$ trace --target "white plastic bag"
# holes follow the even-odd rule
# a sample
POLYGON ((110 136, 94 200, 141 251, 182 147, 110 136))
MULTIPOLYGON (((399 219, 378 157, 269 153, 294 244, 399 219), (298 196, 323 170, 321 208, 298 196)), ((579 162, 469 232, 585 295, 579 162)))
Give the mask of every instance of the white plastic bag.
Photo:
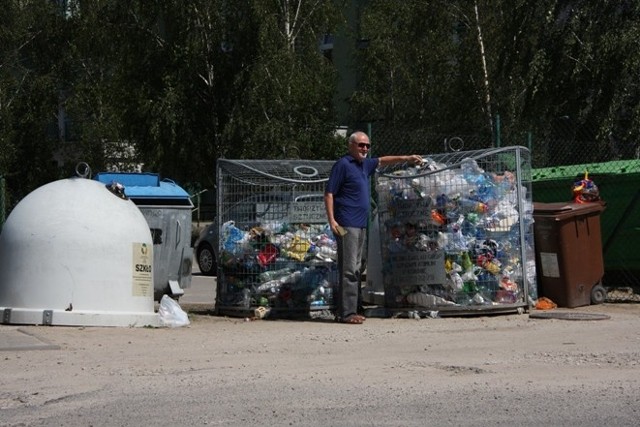
POLYGON ((183 310, 181 308, 177 301, 176 301, 167 295, 163 295, 160 304, 158 312, 159 313, 160 321, 163 326, 174 327, 179 327, 186 326, 190 324, 187 313, 183 310))

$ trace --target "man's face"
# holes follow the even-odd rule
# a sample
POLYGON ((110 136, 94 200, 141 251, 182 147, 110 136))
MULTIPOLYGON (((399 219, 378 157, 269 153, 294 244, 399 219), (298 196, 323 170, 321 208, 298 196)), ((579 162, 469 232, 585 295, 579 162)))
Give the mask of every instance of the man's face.
POLYGON ((366 158, 370 148, 370 143, 369 139, 367 135, 363 133, 360 133, 355 136, 354 141, 349 144, 349 152, 357 161, 362 162, 364 158, 366 158))

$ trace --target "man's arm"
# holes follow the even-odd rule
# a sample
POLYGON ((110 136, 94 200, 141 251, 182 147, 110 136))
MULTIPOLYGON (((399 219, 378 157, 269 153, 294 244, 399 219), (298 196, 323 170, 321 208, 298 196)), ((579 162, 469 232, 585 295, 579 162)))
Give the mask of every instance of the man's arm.
POLYGON ((382 167, 393 164, 404 163, 406 162, 414 165, 418 165, 423 163, 422 156, 413 154, 415 155, 391 156, 385 156, 379 157, 379 167, 382 167))

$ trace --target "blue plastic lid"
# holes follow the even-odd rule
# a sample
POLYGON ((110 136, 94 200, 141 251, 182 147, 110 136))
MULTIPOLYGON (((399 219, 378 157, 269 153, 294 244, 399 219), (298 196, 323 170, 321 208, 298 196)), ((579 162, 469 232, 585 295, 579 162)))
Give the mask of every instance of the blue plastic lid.
POLYGON ((152 173, 101 172, 96 175, 94 179, 105 184, 109 184, 114 181, 122 184, 125 188, 125 195, 131 199, 137 204, 170 204, 191 205, 191 201, 188 193, 174 182, 168 179, 160 180, 159 175, 152 173))

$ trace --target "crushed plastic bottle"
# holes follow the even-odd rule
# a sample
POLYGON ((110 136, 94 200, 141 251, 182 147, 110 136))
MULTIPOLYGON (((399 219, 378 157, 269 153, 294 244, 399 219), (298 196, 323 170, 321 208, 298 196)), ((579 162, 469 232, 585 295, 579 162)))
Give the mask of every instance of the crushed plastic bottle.
POLYGON ((265 283, 271 281, 280 279, 290 275, 291 273, 291 269, 287 268, 276 270, 271 270, 265 271, 260 274, 260 279, 261 283, 265 283))

